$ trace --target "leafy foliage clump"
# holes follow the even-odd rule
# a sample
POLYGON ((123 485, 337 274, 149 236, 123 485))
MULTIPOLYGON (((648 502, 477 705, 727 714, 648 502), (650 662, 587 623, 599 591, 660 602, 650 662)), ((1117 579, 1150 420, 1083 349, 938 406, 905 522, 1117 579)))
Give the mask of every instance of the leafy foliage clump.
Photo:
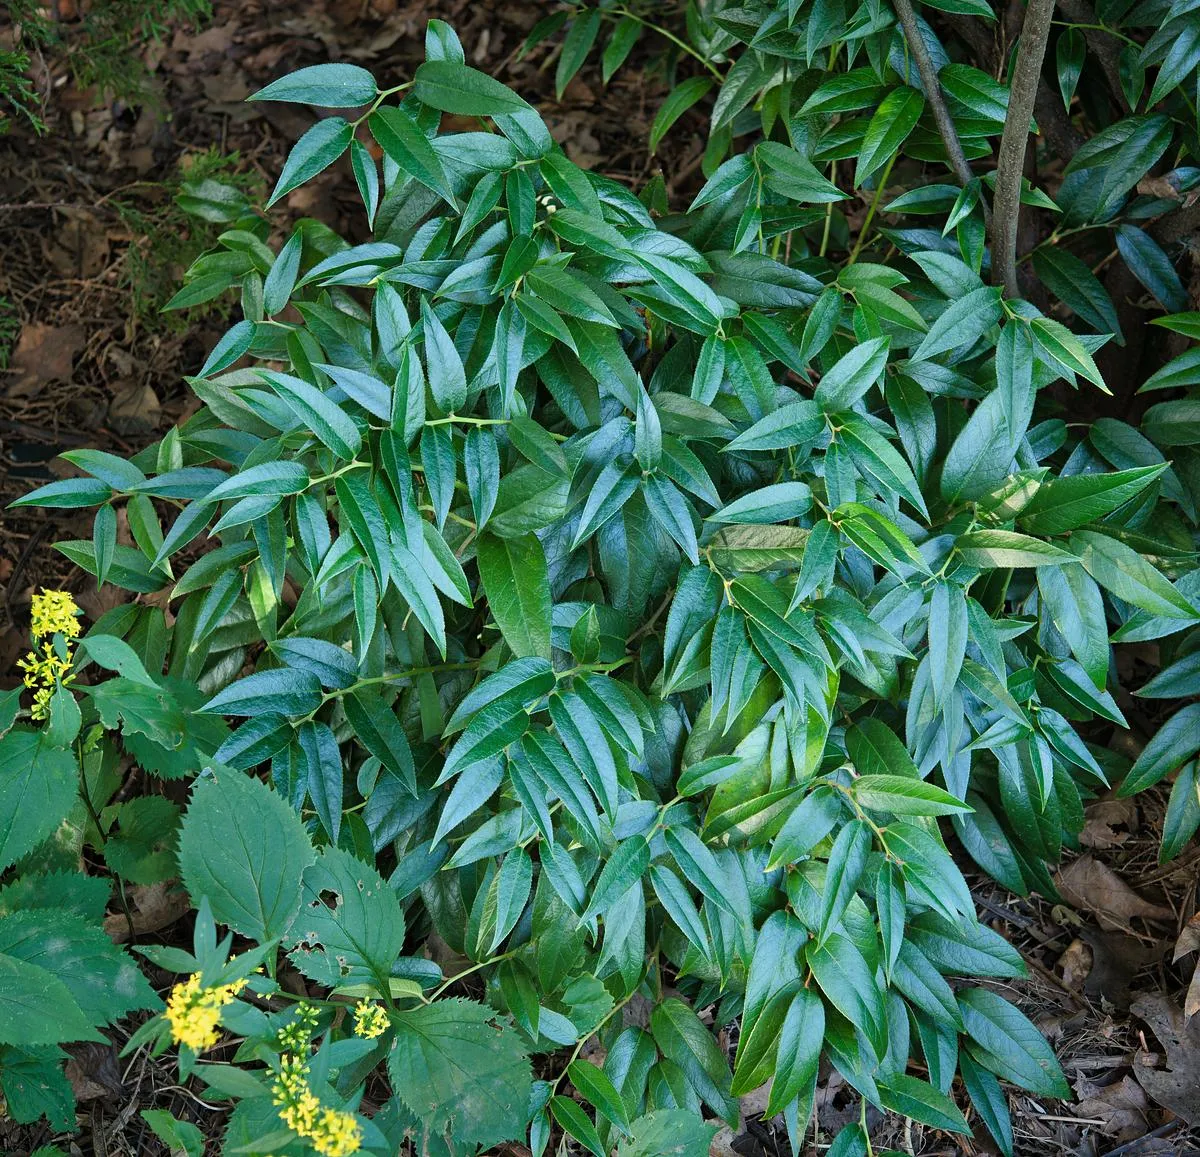
MULTIPOLYGON (((78 679, 51 678, 44 724, 21 723, 11 695, 0 750, 0 830, 21 916, 59 894, 44 867, 91 844, 118 878, 145 883, 179 874, 197 910, 193 949, 138 949, 183 978, 129 1047, 177 1048, 181 1072, 235 1103, 223 1151, 461 1153, 520 1138, 538 1155, 562 1132, 597 1155, 706 1154, 715 1119, 736 1123, 739 1096, 767 1083, 798 1151, 824 1062, 861 1095, 864 1115, 833 1143, 839 1157, 868 1152, 867 1104, 962 1134, 973 1120, 1013 1152, 1003 1081, 1047 1098, 1070 1095, 1048 1043, 1018 1009, 978 980, 1022 975, 1020 954, 978 919, 949 839, 1011 891, 1055 895, 1051 869, 1080 832, 1084 801, 1115 778, 1130 792, 1177 773, 1162 854, 1175 855, 1197 829, 1195 705, 1174 712, 1131 767, 1091 741, 1126 718, 1115 696, 1113 642, 1159 639, 1168 665, 1141 692, 1150 699, 1196 694, 1196 400, 1173 393, 1143 420, 1064 421, 1108 388, 1096 360, 1116 307, 1065 238, 1096 233, 1168 309, 1182 282, 1143 222, 1178 210, 1135 189, 1166 150, 1181 163, 1196 140, 1177 49, 1153 34, 1125 64, 1148 111, 1115 119, 1080 148, 1057 191, 970 176, 1016 122, 1023 142, 1042 61, 1026 42, 1008 86, 949 58, 932 26, 899 4, 756 4, 692 21, 690 51, 720 77, 704 185, 686 213, 660 214, 662 188, 632 192, 570 163, 526 100, 467 64, 451 29, 431 21, 425 64, 387 92, 357 65, 305 68, 257 95, 332 109, 292 149, 272 203, 347 154, 374 238, 355 246, 306 221, 275 252, 265 219, 245 214, 191 270, 173 305, 185 308, 239 288, 242 313, 190 383, 201 408, 132 460, 89 450, 66 455, 85 475, 41 488, 22 503, 98 509, 92 537, 59 548, 98 580, 147 597, 110 611, 59 658, 78 679), (1020 200, 1062 220, 1033 254, 1028 298, 1013 295, 996 246, 1020 200), (194 778, 186 809, 157 793, 114 803, 125 756, 159 779, 194 778), (217 1028, 241 1038, 229 1065, 205 1058, 217 1028), (308 985, 304 1001, 275 979, 284 958, 308 985), (900 167, 935 177, 886 193, 900 167), (850 188, 866 190, 868 207, 852 227, 850 188), (737 1024, 732 1064, 713 1030, 737 1024), (606 1050, 602 1066, 581 1058, 594 1034, 606 1050)), ((560 50, 561 88, 616 15, 603 69, 618 68, 645 22, 639 10, 577 9, 560 50)), ((1197 382, 1195 350, 1183 350, 1141 388, 1185 390, 1197 382)), ((656 139, 710 89, 684 78, 658 117, 656 139)), ((1177 25, 1180 4, 1134 9, 1128 27, 1177 25)), ((1076 65, 1072 26, 1055 49, 1064 98, 1076 65)), ((990 7, 956 2, 955 23, 984 29, 990 7)), ((1197 314, 1173 313, 1162 324, 1198 338, 1197 314)), ((1172 189, 1198 175, 1180 163, 1172 189)))

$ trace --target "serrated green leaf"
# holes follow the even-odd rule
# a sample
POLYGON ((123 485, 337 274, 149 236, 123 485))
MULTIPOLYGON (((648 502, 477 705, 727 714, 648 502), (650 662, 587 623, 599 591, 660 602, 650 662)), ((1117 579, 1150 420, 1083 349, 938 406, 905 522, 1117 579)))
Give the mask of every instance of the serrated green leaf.
POLYGON ((394 1014, 395 1037, 386 1061, 393 1088, 420 1122, 435 1135, 449 1134, 459 1144, 478 1148, 524 1137, 532 1081, 529 1060, 516 1032, 485 1006, 470 1000, 451 998, 394 1014))
POLYGON ((311 844, 296 814, 262 782, 234 771, 198 781, 181 827, 179 861, 182 880, 195 904, 207 897, 215 918, 241 934, 262 942, 284 936, 301 908, 301 878, 315 858, 311 844))
POLYGON ((341 63, 329 63, 298 69, 271 83, 247 99, 256 101, 266 100, 309 104, 329 108, 354 108, 370 102, 376 97, 377 87, 371 73, 359 66, 341 63))

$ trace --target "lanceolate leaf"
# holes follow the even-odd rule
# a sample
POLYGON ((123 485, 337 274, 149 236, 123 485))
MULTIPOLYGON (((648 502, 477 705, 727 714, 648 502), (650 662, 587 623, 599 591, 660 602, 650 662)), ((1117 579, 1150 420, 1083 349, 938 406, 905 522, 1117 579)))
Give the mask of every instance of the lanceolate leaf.
POLYGON ((496 539, 486 535, 479 543, 478 554, 481 578, 494 616, 507 644, 518 657, 539 656, 549 659, 551 630, 551 598, 543 548, 533 534, 517 538, 496 539))
POLYGON ((267 206, 275 203, 298 186, 311 179, 337 160, 348 148, 353 137, 353 127, 341 117, 330 117, 316 123, 293 145, 267 206))
POLYGON ((1117 509, 1143 490, 1168 468, 1165 464, 1103 474, 1081 474, 1051 480, 1041 486, 1021 512, 1019 522, 1024 530, 1036 535, 1059 534, 1088 524, 1117 509))
POLYGON ((353 108, 370 102, 376 95, 377 88, 371 73, 359 66, 347 64, 323 64, 297 70, 268 85, 248 99, 293 102, 332 108, 336 107, 353 108))
POLYGON ((981 1066, 1018 1085, 1042 1096, 1061 1097, 1070 1096, 1070 1091, 1052 1051, 1040 1032, 1019 1010, 994 992, 981 988, 969 988, 960 993, 958 999, 971 1054, 981 1066))
POLYGON ((1143 750, 1119 788, 1119 795, 1129 796, 1158 782, 1200 751, 1200 704, 1192 704, 1179 710, 1154 736, 1143 750))
POLYGON ((1110 536, 1095 532, 1079 530, 1072 535, 1070 544, 1086 570, 1099 583, 1118 597, 1156 615, 1196 620, 1200 617, 1200 611, 1186 598, 1155 568, 1130 547, 1110 536))
POLYGON ((458 62, 430 60, 419 66, 414 76, 414 93, 418 100, 441 111, 470 116, 520 113, 531 106, 504 85, 485 74, 458 62))
POLYGON ((865 867, 872 844, 871 830, 864 821, 854 820, 842 829, 829 852, 818 932, 818 942, 822 943, 837 924, 854 894, 865 867))
POLYGON ((982 568, 1060 566, 1075 561, 1071 553, 1056 545, 1021 533, 999 530, 980 530, 964 535, 958 540, 957 548, 965 561, 982 568))
POLYGON ((921 92, 908 86, 900 86, 887 95, 875 111, 865 133, 862 150, 857 161, 854 177, 854 185, 860 185, 891 159, 915 126, 923 110, 925 101, 921 92))

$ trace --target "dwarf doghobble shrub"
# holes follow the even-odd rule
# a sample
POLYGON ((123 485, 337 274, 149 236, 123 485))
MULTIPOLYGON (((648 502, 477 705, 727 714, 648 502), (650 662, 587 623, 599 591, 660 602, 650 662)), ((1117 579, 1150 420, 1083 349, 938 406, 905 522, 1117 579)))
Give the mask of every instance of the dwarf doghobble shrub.
MULTIPOLYGON (((449 27, 431 22, 425 64, 390 91, 356 65, 304 68, 257 95, 332 109, 289 154, 272 202, 347 154, 375 239, 355 246, 307 220, 274 252, 267 223, 212 182, 188 194, 196 210, 231 227, 189 274, 177 307, 240 288, 242 314, 190 382, 200 408, 158 443, 129 460, 92 450, 66 454, 85 476, 51 483, 23 503, 97 509, 93 538, 59 547, 88 573, 138 595, 82 631, 68 595, 39 595, 27 675, 35 702, 20 723, 18 691, 1 700, 0 912, 0 1003, 50 999, 54 1017, 0 1020, 0 1085, 16 1120, 72 1117, 57 1045, 157 998, 94 926, 105 889, 77 872, 83 845, 123 883, 181 880, 196 910, 193 948, 136 946, 180 979, 128 1047, 177 1048, 180 1072, 234 1103, 224 1153, 381 1153, 465 1154, 518 1138, 539 1155, 563 1132, 600 1157, 704 1156, 717 1121, 737 1122, 738 1096, 773 1080, 767 1104, 802 1148, 820 1066, 830 1064, 862 1098, 863 1116, 835 1139, 837 1157, 867 1153, 866 1106, 904 1113, 933 1132, 984 1128, 1011 1154, 1004 1083, 1054 1098, 1070 1092, 1038 1028, 980 979, 1021 975, 1021 956, 977 915, 948 841, 1013 892, 1055 895, 1050 870, 1081 828, 1083 802, 1112 781, 1133 792, 1176 771, 1163 854, 1176 854, 1197 828, 1197 706, 1177 710, 1131 766, 1092 741, 1123 725, 1110 642, 1159 640, 1168 665, 1142 692, 1162 698, 1196 694, 1196 401, 1159 402, 1143 422, 1064 420, 1107 387, 1092 355, 1105 341, 991 283, 986 180, 959 187, 908 40, 889 7, 785 4, 725 12, 700 55, 723 77, 706 183, 686 213, 656 216, 630 189, 572 165, 523 98, 470 66, 449 27), (883 204, 896 159, 934 172, 883 204), (868 188, 869 213, 849 231, 850 186, 868 188), (194 778, 185 808, 155 785, 194 778), (146 775, 143 792, 116 797, 131 764, 146 775)), ((1087 329, 1113 309, 1088 265, 1058 242, 1096 229, 1169 308, 1183 288, 1164 250, 1136 224, 1173 208, 1134 187, 1170 146, 1177 161, 1193 146, 1175 47, 1154 33, 1136 65, 1161 110, 1118 118, 1081 147, 1059 191, 1075 197, 1033 269, 1087 329)), ((979 70, 948 63, 929 24, 916 25, 972 162, 1004 131, 1009 90, 979 70)), ((614 12, 577 11, 562 51, 568 81, 614 12)), ((1144 386, 1191 386, 1200 361, 1191 349, 1144 386)), ((604 56, 610 67, 641 18, 623 9, 604 56)), ((1049 213, 1063 206, 1018 179, 1016 195, 1049 213)), ((1057 42, 1060 81, 1078 55, 1067 31, 1057 42)), ((1200 337, 1198 316, 1166 318, 1178 335, 1200 337)), ((1004 173, 989 214, 1001 237, 1004 173)), ((991 15, 963 0, 955 19, 991 15)))

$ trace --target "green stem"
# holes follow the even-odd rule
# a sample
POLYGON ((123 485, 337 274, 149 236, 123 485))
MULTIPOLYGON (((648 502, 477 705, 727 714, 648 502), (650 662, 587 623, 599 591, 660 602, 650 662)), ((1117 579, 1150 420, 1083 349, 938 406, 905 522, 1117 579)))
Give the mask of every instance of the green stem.
POLYGON ((424 998, 427 1003, 431 1003, 445 991, 453 985, 466 977, 479 971, 484 968, 498 963, 516 954, 518 950, 514 949, 498 956, 489 958, 475 964, 447 979, 432 992, 429 996, 424 998))
POLYGON ((353 692, 360 687, 387 683, 409 679, 428 674, 433 674, 444 671, 453 671, 474 670, 478 665, 477 661, 441 664, 410 668, 400 671, 362 679, 344 691, 340 691, 328 697, 332 698, 353 692))
POLYGON ((656 32, 704 66, 720 84, 724 79, 721 71, 701 53, 696 49, 665 28, 644 18, 624 7, 613 9, 616 14, 630 18, 644 27, 656 32))
POLYGON ((309 486, 317 485, 334 480, 344 474, 356 469, 370 468, 370 463, 355 461, 351 462, 328 474, 318 476, 309 480, 309 486))
POLYGON ((373 114, 387 97, 406 90, 416 82, 409 81, 379 92, 369 108, 352 123, 355 128, 373 114))
MULTIPOLYGON (((827 202, 819 251, 819 256, 823 258, 827 252, 830 237, 833 208, 833 202, 827 202)), ((830 164, 830 183, 836 185, 836 160, 830 164)))
POLYGON ((1051 21, 1052 25, 1083 30, 1092 30, 1105 33, 1129 45, 1140 47, 1136 41, 1108 26, 1098 23, 1077 23, 1069 21, 1056 21, 1051 21))
POLYGON ((889 160, 878 180, 877 187, 861 230, 848 260, 848 264, 854 264, 867 238, 892 169, 899 154, 895 153, 889 160))
POLYGON ((478 660, 469 662, 449 663, 410 668, 400 671, 359 679, 349 687, 335 691, 323 693, 321 702, 316 709, 297 719, 294 726, 298 727, 314 718, 324 705, 364 687, 403 681, 424 675, 447 671, 457 671, 476 670, 479 664, 478 660))
POLYGON ((633 661, 633 656, 627 656, 619 660, 607 663, 589 664, 580 664, 555 674, 556 679, 560 681, 571 676, 581 673, 606 673, 620 668, 633 661))
POLYGON ((865 1139, 866 1145, 866 1157, 874 1157, 874 1152, 867 1124, 867 1102, 865 1096, 860 1102, 860 1128, 865 1139))
POLYGON ((479 426, 501 425, 510 423, 510 419, 491 419, 457 415, 453 413, 446 417, 426 420, 424 426, 432 426, 455 423, 479 426))
MULTIPOLYGON (((1084 232, 1100 228, 1111 228, 1111 224, 1098 225, 1090 224, 1053 231, 1043 244, 1049 246, 1056 245, 1064 238, 1084 232)), ((1022 264, 1032 259, 1033 251, 1021 255, 1018 259, 1018 264, 1022 264)))
POLYGON ((614 1006, 591 1031, 578 1041, 567 1063, 553 1083, 552 1091, 556 1091, 565 1076, 567 1070, 574 1061, 578 1059, 579 1055, 587 1041, 598 1034, 601 1029, 619 1012, 630 1002, 636 993, 636 989, 614 1005, 614 1006))

